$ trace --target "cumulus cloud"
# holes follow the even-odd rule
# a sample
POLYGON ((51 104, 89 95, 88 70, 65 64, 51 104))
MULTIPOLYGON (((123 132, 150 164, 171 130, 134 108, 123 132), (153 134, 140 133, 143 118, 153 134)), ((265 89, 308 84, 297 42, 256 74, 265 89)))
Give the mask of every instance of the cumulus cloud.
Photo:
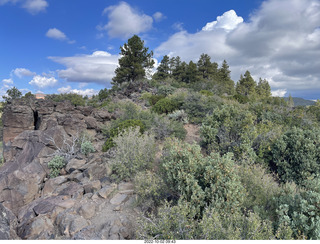
POLYGON ((33 14, 37 14, 46 10, 46 9, 49 5, 47 1, 45 0, 0 0, 0 5, 3 5, 8 3, 15 4, 19 4, 19 6, 25 9, 30 13, 33 14))
POLYGON ((106 84, 111 81, 114 76, 114 71, 118 64, 119 55, 111 55, 110 53, 102 51, 97 51, 89 55, 84 55, 69 57, 50 57, 48 58, 67 67, 66 69, 58 70, 59 77, 67 80, 73 82, 95 83, 106 84))
POLYGON ((189 33, 185 30, 177 32, 155 50, 155 56, 161 56, 167 54, 180 57, 184 60, 197 60, 202 52, 210 55, 213 61, 222 62, 225 58, 229 63, 233 78, 236 82, 242 74, 248 69, 257 81, 259 77, 267 78, 273 90, 286 89, 290 91, 320 89, 320 31, 319 27, 320 21, 320 0, 266 0, 261 4, 260 8, 252 13, 250 19, 246 22, 232 10, 225 13, 221 16, 217 17, 215 21, 207 23, 201 30, 195 33, 189 33))
POLYGON ((56 28, 52 28, 48 30, 46 34, 47 37, 50 38, 62 41, 67 41, 71 44, 75 43, 75 41, 69 39, 63 32, 56 28))
POLYGON ((285 89, 280 89, 272 91, 272 96, 277 97, 283 97, 287 94, 287 90, 285 89))
POLYGON ((243 18, 238 16, 234 10, 232 10, 225 12, 222 16, 218 16, 216 21, 210 22, 206 24, 207 25, 202 28, 203 31, 211 31, 215 29, 219 29, 220 28, 225 30, 230 31, 236 28, 238 25, 239 24, 243 22, 243 18))
POLYGON ((13 82, 12 78, 8 78, 10 79, 4 79, 2 80, 3 84, 10 85, 14 84, 13 83, 13 82))
POLYGON ((15 68, 17 69, 13 70, 13 72, 17 77, 21 78, 27 76, 32 76, 36 75, 36 73, 24 68, 15 68))
POLYGON ((33 79, 28 83, 31 85, 37 86, 38 88, 42 88, 51 87, 57 84, 58 81, 53 77, 50 77, 37 75, 33 77, 33 79))
POLYGON ((157 12, 153 14, 153 17, 156 22, 159 22, 166 18, 167 17, 162 14, 164 13, 158 12, 157 12))
POLYGON ((98 94, 98 91, 93 89, 87 89, 83 90, 77 89, 72 89, 71 86, 66 86, 68 87, 62 87, 56 90, 60 93, 73 93, 78 94, 84 96, 90 96, 98 94))
POLYGON ((153 18, 145 14, 141 13, 137 10, 131 7, 128 3, 124 2, 120 2, 118 5, 114 5, 107 8, 102 12, 108 16, 109 21, 106 25, 102 26, 98 26, 98 29, 102 31, 107 31, 108 35, 113 38, 117 37, 125 39, 133 35, 133 34, 137 34, 145 32, 151 29, 153 22, 153 18))

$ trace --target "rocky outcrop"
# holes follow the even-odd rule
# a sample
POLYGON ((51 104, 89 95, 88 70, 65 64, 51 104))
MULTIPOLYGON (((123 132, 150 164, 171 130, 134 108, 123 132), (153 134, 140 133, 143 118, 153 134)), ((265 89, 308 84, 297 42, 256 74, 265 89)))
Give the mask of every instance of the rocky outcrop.
POLYGON ((4 129, 4 150, 5 164, 0 169, 0 239, 71 239, 130 239, 134 238, 133 224, 137 214, 132 208, 135 197, 132 183, 113 184, 109 178, 111 172, 107 153, 100 153, 102 144, 100 131, 103 124, 116 117, 105 110, 99 110, 89 107, 76 107, 67 102, 59 103, 45 100, 29 101, 17 100, 5 108, 3 117, 4 129), (48 162, 52 159, 54 154, 73 138, 84 131, 93 136, 93 143, 97 150, 88 156, 83 155, 78 150, 74 150, 72 155, 69 155, 67 163, 65 167, 57 178, 49 178, 48 162))

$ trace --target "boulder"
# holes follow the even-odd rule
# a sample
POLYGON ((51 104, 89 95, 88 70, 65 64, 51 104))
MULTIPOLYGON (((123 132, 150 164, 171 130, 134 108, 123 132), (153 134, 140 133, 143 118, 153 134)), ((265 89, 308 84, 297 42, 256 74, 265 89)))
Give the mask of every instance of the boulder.
POLYGON ((7 208, 0 203, 0 240, 15 240, 20 239, 16 233, 18 224, 17 219, 13 213, 7 208))

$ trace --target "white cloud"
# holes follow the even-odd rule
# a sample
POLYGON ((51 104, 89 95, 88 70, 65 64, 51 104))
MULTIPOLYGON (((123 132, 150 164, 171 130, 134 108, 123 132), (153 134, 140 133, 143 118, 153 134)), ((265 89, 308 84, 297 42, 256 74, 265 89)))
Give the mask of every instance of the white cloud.
POLYGON ((21 78, 25 76, 32 76, 36 75, 36 73, 24 68, 15 68, 17 69, 13 70, 13 72, 17 77, 21 78))
POLYGON ((45 11, 46 9, 49 5, 47 1, 45 0, 0 0, 0 5, 3 5, 8 3, 15 4, 19 3, 19 7, 20 6, 28 11, 29 13, 34 14, 45 11))
POLYGON ((118 5, 114 5, 107 8, 103 11, 103 14, 107 14, 109 21, 106 25, 102 26, 98 26, 98 29, 102 31, 107 31, 110 37, 117 37, 125 39, 133 35, 133 34, 137 34, 148 31, 152 28, 153 21, 152 17, 145 14, 139 12, 131 7, 128 3, 124 2, 120 2, 118 5))
POLYGON ((66 86, 68 87, 62 87, 56 90, 60 93, 73 93, 78 94, 84 96, 90 96, 98 94, 98 91, 93 89, 88 89, 82 90, 76 89, 72 89, 71 86, 66 86))
POLYGON ((31 85, 37 86, 39 88, 43 88, 50 87, 56 85, 58 81, 53 77, 43 76, 37 75, 33 77, 33 79, 28 83, 31 85))
POLYGON ((62 41, 66 41, 70 44, 72 44, 76 42, 73 40, 71 40, 66 36, 67 35, 58 29, 56 28, 52 28, 48 30, 46 34, 47 37, 50 38, 62 41))
POLYGON ((111 81, 114 76, 114 71, 118 64, 119 55, 111 55, 110 53, 102 51, 97 51, 90 55, 85 55, 69 57, 48 57, 55 62, 65 65, 66 69, 62 70, 58 70, 59 77, 74 82, 95 83, 106 84, 111 81))
POLYGON ((207 23, 205 27, 202 28, 203 31, 211 31, 215 29, 219 29, 220 28, 225 30, 230 31, 236 28, 239 24, 243 22, 243 18, 238 16, 234 10, 232 10, 225 12, 222 16, 218 16, 216 21, 211 22, 207 23))
POLYGON ((272 96, 277 97, 284 97, 286 95, 287 91, 286 89, 280 89, 272 91, 272 96))
POLYGON ((36 14, 40 12, 45 11, 49 4, 44 0, 26 0, 24 4, 21 6, 24 8, 32 14, 36 14))
POLYGON ((195 33, 190 33, 184 30, 177 32, 155 49, 155 56, 160 57, 168 53, 174 56, 179 56, 186 61, 192 60, 197 61, 201 53, 207 53, 212 57, 212 61, 221 63, 225 58, 230 66, 232 78, 236 81, 248 69, 257 81, 259 77, 268 79, 273 90, 286 89, 291 91, 320 89, 320 31, 319 27, 320 21, 320 0, 265 0, 260 7, 252 13, 249 21, 245 22, 233 11, 228 11, 214 21, 206 24, 203 29, 195 33))
POLYGON ((13 78, 8 78, 10 79, 3 79, 2 82, 7 85, 10 85, 14 83, 12 79, 13 78))
POLYGON ((163 14, 164 13, 158 12, 157 12, 153 14, 153 18, 154 18, 156 22, 159 22, 166 18, 163 14))

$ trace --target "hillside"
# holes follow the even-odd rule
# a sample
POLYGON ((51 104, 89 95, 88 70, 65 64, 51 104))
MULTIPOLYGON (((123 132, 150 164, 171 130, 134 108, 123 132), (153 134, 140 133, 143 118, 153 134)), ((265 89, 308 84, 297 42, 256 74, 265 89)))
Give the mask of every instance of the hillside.
MULTIPOLYGON (((297 106, 307 106, 314 105, 315 103, 314 101, 308 100, 301 98, 296 97, 292 97, 294 102, 294 105, 297 106)), ((287 97, 285 97, 284 100, 287 101, 290 99, 287 97)))

